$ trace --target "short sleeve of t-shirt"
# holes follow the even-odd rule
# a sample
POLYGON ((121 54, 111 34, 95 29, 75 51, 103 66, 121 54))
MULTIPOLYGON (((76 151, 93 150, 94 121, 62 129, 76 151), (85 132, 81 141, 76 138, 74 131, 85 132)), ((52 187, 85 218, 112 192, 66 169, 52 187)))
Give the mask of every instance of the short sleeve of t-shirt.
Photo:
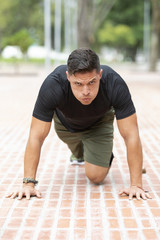
POLYGON ((114 85, 112 89, 112 106, 114 107, 115 111, 116 119, 119 120, 130 116, 136 112, 131 96, 130 92, 127 85, 123 79, 118 75, 117 74, 115 81, 114 80, 114 85))
POLYGON ((53 72, 46 78, 41 87, 39 93, 34 107, 33 114, 34 117, 39 119, 40 120, 48 122, 52 121, 52 120, 54 113, 55 110, 63 93, 62 89, 59 83, 59 74, 57 69, 53 72))

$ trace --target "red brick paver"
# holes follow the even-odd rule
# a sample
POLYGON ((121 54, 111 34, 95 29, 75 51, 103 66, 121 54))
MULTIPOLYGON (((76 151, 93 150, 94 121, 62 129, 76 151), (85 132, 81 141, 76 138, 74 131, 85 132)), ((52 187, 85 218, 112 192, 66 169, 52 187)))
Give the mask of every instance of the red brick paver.
POLYGON ((149 239, 156 240, 160 239, 160 131, 160 78, 159 74, 148 73, 133 71, 122 71, 121 74, 127 81, 136 106, 144 155, 144 166, 147 170, 147 174, 143 174, 144 188, 150 191, 153 199, 145 201, 141 200, 135 200, 129 201, 127 196, 121 197, 118 196, 119 189, 129 185, 129 173, 126 158, 124 143, 118 132, 115 122, 115 141, 114 148, 115 158, 110 172, 103 185, 97 185, 91 184, 85 176, 84 170, 84 166, 70 166, 69 161, 70 153, 67 148, 58 138, 52 128, 50 133, 44 144, 37 175, 39 182, 38 188, 42 193, 43 197, 41 199, 33 198, 28 202, 25 198, 21 201, 8 199, 4 198, 6 194, 21 186, 23 175, 23 156, 28 135, 29 127, 33 105, 43 78, 40 74, 36 76, 9 76, 11 77, 0 76, 0 110, 1 114, 0 129, 0 222, 0 239, 5 240, 72 240, 106 240, 135 239, 144 240, 149 239))

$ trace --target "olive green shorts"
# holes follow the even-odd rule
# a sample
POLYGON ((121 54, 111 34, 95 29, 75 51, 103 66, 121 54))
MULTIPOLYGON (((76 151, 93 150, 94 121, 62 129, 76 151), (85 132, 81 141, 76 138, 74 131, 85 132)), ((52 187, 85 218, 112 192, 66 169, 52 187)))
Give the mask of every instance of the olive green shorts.
POLYGON ((63 142, 67 144, 69 148, 75 157, 79 158, 84 157, 84 160, 92 164, 104 167, 109 167, 110 160, 112 152, 113 144, 113 125, 114 115, 114 111, 113 109, 108 112, 105 115, 101 120, 89 129, 84 131, 79 132, 75 132, 73 133, 67 130, 62 124, 58 118, 56 114, 54 114, 54 124, 56 132, 59 137, 63 142))

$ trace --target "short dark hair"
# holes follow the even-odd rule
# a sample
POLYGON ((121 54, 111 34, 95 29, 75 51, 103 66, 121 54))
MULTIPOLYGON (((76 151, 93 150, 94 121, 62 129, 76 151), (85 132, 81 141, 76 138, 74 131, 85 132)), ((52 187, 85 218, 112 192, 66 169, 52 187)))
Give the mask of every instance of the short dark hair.
POLYGON ((77 73, 75 72, 87 73, 85 72, 90 72, 94 70, 96 70, 98 74, 100 71, 100 63, 98 55, 93 51, 91 49, 85 48, 80 48, 75 50, 70 54, 67 62, 68 72, 71 75, 77 73))

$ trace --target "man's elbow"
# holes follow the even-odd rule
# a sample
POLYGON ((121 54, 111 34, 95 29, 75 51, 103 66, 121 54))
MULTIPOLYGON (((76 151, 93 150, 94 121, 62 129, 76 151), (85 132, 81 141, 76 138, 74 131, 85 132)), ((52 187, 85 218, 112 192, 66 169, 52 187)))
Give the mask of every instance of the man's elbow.
POLYGON ((134 144, 138 145, 136 144, 141 145, 141 143, 140 138, 138 132, 137 134, 135 133, 131 134, 125 135, 122 136, 126 145, 127 146, 131 144, 134 145, 136 145, 134 144))
POLYGON ((48 135, 42 134, 40 134, 33 131, 31 131, 29 138, 29 140, 27 141, 32 142, 37 142, 42 146, 47 136, 48 135))

